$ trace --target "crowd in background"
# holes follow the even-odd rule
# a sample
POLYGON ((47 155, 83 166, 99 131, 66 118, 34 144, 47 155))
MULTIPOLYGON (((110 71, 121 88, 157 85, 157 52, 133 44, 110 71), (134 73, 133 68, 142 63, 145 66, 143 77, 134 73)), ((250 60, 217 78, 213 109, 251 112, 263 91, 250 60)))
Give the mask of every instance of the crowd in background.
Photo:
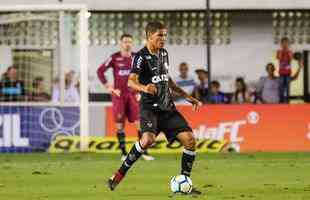
MULTIPOLYGON (((50 93, 46 92, 48 89, 45 82, 44 77, 40 76, 33 78, 31 86, 26 87, 25 80, 18 79, 19 69, 15 66, 10 66, 2 76, 0 82, 0 101, 11 102, 23 101, 46 102, 51 101, 56 102, 60 102, 60 95, 61 97, 59 78, 54 79, 54 82, 50 93)), ((75 72, 72 70, 65 74, 65 83, 64 102, 78 102, 80 97, 79 94, 79 87, 78 89, 79 84, 74 82, 74 78, 75 72)))
MULTIPOLYGON (((289 103, 289 97, 290 83, 297 79, 303 65, 303 61, 301 55, 294 52, 289 48, 289 38, 282 38, 281 43, 281 47, 277 52, 277 58, 279 62, 278 72, 279 76, 276 75, 276 67, 273 63, 269 63, 265 66, 266 74, 260 77, 255 87, 250 89, 246 83, 244 77, 237 77, 234 84, 235 90, 228 94, 221 91, 221 83, 217 80, 208 81, 208 71, 202 68, 195 71, 197 77, 189 76, 189 65, 185 62, 180 63, 179 68, 179 75, 174 78, 175 82, 188 93, 192 95, 203 103, 216 104, 225 104, 232 103, 236 104, 251 103, 289 103), (293 75, 291 68, 291 64, 293 59, 297 60, 299 65, 297 71, 293 75)), ((36 77, 32 80, 32 87, 26 89, 24 80, 18 80, 18 68, 14 66, 10 66, 2 76, 0 83, 0 101, 31 101, 44 102, 49 101, 56 102, 60 102, 61 93, 60 88, 60 82, 58 78, 54 79, 51 92, 47 92, 44 78, 40 76, 36 77)), ((80 98, 79 91, 79 82, 74 80, 75 72, 71 70, 65 74, 64 93, 64 102, 78 102, 80 98)), ((172 94, 177 103, 186 103, 186 101, 178 96, 178 94, 172 94)))
MULTIPOLYGON (((293 53, 289 46, 289 39, 285 37, 281 41, 281 47, 277 52, 277 59, 279 62, 279 70, 278 72, 279 76, 276 76, 276 68, 273 63, 268 63, 265 68, 267 73, 259 78, 258 82, 254 88, 249 89, 245 81, 244 77, 237 77, 234 84, 235 90, 230 94, 226 94, 221 91, 221 86, 220 82, 216 80, 208 81, 208 71, 202 68, 195 71, 199 82, 195 83, 195 78, 188 75, 189 67, 186 62, 182 62, 179 66, 179 75, 175 79, 176 83, 188 93, 192 95, 204 103, 217 104, 225 104, 232 103, 236 104, 251 103, 289 103, 289 99, 290 83, 298 78, 300 72, 303 66, 303 60, 301 54, 297 53, 293 53), (293 59, 298 60, 298 70, 293 75, 291 63, 293 59), (210 87, 207 85, 210 84, 210 87)), ((185 102, 177 94, 173 94, 176 102, 183 103, 185 102)))
MULTIPOLYGON (((64 98, 64 102, 79 102, 80 97, 79 92, 79 84, 78 80, 75 84, 74 80, 75 72, 72 70, 65 74, 64 98)), ((52 95, 52 101, 55 102, 60 102, 61 97, 60 82, 60 81, 57 77, 54 81, 52 95)))

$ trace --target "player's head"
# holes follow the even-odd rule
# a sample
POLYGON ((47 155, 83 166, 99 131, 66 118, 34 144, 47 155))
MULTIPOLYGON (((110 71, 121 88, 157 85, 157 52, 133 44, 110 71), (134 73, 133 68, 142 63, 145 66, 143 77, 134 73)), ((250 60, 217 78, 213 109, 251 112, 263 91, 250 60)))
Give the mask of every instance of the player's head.
POLYGON ((289 44, 290 42, 288 37, 285 37, 281 38, 281 47, 285 49, 289 48, 289 44))
POLYGON ((163 23, 159 22, 149 22, 145 28, 146 36, 148 44, 152 45, 154 48, 159 49, 164 47, 167 36, 167 30, 166 26, 163 23))
POLYGON ((188 64, 186 62, 182 62, 181 64, 180 62, 179 68, 180 76, 183 77, 187 77, 188 73, 188 64))
POLYGON ((207 83, 208 81, 208 71, 207 71, 203 69, 198 69, 195 71, 198 77, 198 79, 199 79, 201 83, 207 83))
POLYGON ((17 78, 17 67, 15 66, 12 66, 8 67, 8 68, 6 72, 6 78, 10 79, 11 80, 16 80, 17 78))
POLYGON ((32 85, 34 89, 43 90, 44 88, 44 78, 40 76, 38 77, 36 77, 33 81, 32 85))
POLYGON ((75 75, 75 72, 72 70, 71 70, 65 74, 65 83, 66 87, 72 86, 70 85, 73 83, 73 79, 75 75))
POLYGON ((126 34, 121 35, 120 40, 120 45, 121 51, 128 52, 130 52, 132 49, 133 43, 133 39, 132 35, 128 34, 124 33, 126 34))
POLYGON ((220 83, 217 81, 215 80, 211 82, 211 91, 213 94, 217 94, 219 91, 220 87, 220 83))
POLYGON ((266 70, 269 76, 274 76, 275 68, 274 64, 272 63, 268 63, 266 66, 266 70))

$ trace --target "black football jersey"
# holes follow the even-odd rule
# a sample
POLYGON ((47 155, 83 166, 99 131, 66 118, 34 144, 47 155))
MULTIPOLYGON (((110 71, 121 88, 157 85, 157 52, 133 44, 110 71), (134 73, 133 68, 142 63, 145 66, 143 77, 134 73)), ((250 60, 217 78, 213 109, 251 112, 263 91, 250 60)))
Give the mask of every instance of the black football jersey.
POLYGON ((171 110, 175 109, 175 106, 171 96, 171 93, 169 87, 169 76, 168 72, 169 64, 168 51, 162 48, 157 55, 151 54, 147 48, 148 47, 144 47, 137 53, 134 59, 131 73, 135 73, 139 75, 139 82, 144 85, 150 84, 151 83, 155 84, 157 89, 157 94, 153 95, 141 92, 141 99, 140 104, 141 108, 157 108, 161 110, 171 110))

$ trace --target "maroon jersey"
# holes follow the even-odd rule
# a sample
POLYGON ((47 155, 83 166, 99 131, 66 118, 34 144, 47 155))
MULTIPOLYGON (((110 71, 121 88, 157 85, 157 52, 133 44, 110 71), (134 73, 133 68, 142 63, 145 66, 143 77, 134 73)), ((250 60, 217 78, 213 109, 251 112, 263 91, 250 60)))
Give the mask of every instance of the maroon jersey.
POLYGON ((278 50, 277 54, 277 58, 279 61, 279 74, 282 75, 290 75, 291 73, 291 62, 293 58, 293 53, 292 51, 288 49, 289 50, 278 50))
POLYGON ((98 77, 103 84, 107 84, 107 80, 105 76, 105 71, 111 67, 113 69, 114 83, 114 87, 115 89, 119 89, 121 92, 121 94, 132 92, 132 90, 128 87, 127 82, 128 84, 128 78, 131 71, 132 66, 132 59, 134 55, 134 53, 132 53, 130 57, 126 57, 122 56, 120 52, 118 52, 113 54, 98 68, 97 73, 98 77))

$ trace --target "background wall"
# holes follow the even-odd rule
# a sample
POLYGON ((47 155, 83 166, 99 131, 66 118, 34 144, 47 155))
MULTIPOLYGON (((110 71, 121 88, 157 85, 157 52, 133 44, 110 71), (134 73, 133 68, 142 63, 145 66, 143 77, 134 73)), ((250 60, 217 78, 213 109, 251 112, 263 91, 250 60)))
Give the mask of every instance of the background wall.
MULTIPOLYGON (((265 75, 265 66, 267 63, 275 60, 275 52, 280 46, 274 43, 274 38, 272 20, 272 12, 245 12, 241 13, 232 13, 231 16, 231 44, 227 45, 213 45, 211 51, 212 76, 217 79, 222 83, 223 90, 230 93, 234 87, 234 79, 238 76, 244 76, 248 82, 256 82, 260 76, 265 75)), ((195 76, 194 70, 198 68, 206 67, 206 45, 193 45, 189 46, 181 45, 168 45, 165 47, 169 50, 171 68, 170 72, 173 77, 178 75, 178 67, 179 63, 184 61, 189 63, 191 75, 195 76)), ((117 46, 99 46, 94 47, 90 47, 89 56, 89 63, 90 77, 92 81, 91 87, 91 91, 98 92, 104 91, 96 76, 96 70, 101 63, 111 54, 118 50, 117 46)), ((295 44, 291 48, 298 51, 310 49, 310 44, 305 44, 301 45, 295 44)), ((111 81, 112 77, 110 72, 108 76, 111 81)), ((73 56, 72 61, 77 60, 73 56)), ((136 50, 141 47, 135 47, 136 50)))
MULTIPOLYGON (((230 12, 231 30, 231 43, 227 45, 213 45, 211 55, 212 73, 213 79, 219 80, 222 84, 222 89, 226 92, 231 92, 234 88, 234 79, 238 76, 244 76, 247 82, 253 82, 257 81, 259 77, 265 74, 265 64, 274 60, 275 52, 278 48, 278 45, 274 44, 274 37, 272 19, 272 12, 245 11, 241 12, 230 12)), ((172 77, 177 76, 179 63, 184 61, 189 63, 191 75, 195 76, 194 70, 198 68, 206 67, 206 45, 192 45, 188 46, 182 45, 167 45, 166 47, 170 54, 170 62, 171 68, 170 72, 172 77)), ((118 46, 107 45, 105 46, 90 46, 89 53, 89 66, 90 92, 105 92, 98 79, 96 73, 98 66, 102 63, 113 53, 118 50, 118 46)), ((72 68, 79 72, 79 56, 76 48, 70 44, 66 44, 66 48, 65 55, 62 55, 63 61, 63 65, 68 68, 72 68)), ((4 46, 0 46, 0 74, 12 63, 12 57, 9 47, 4 46)), ((295 50, 310 50, 310 44, 303 44, 301 45, 295 44, 291 46, 295 50)), ((111 70, 108 74, 108 78, 111 82, 112 75, 111 70)), ((142 46, 137 46, 133 49, 138 50, 142 46)), ((302 84, 296 82, 293 84, 302 84)))
MULTIPOLYGON (((167 1, 167 0, 148 1, 142 0, 129 0, 131 1, 123 0, 118 1, 112 0, 50 0, 26 0, 12 0, 8 1, 2 1, 0 4, 4 5, 25 4, 27 1, 27 4, 57 4, 61 2, 68 4, 87 4, 91 10, 162 10, 169 9, 167 10, 186 9, 200 9, 205 8, 205 0, 178 0, 177 4, 172 0, 167 1)), ((210 2, 212 9, 276 9, 305 9, 310 8, 309 1, 307 0, 242 0, 211 0, 210 2)))

